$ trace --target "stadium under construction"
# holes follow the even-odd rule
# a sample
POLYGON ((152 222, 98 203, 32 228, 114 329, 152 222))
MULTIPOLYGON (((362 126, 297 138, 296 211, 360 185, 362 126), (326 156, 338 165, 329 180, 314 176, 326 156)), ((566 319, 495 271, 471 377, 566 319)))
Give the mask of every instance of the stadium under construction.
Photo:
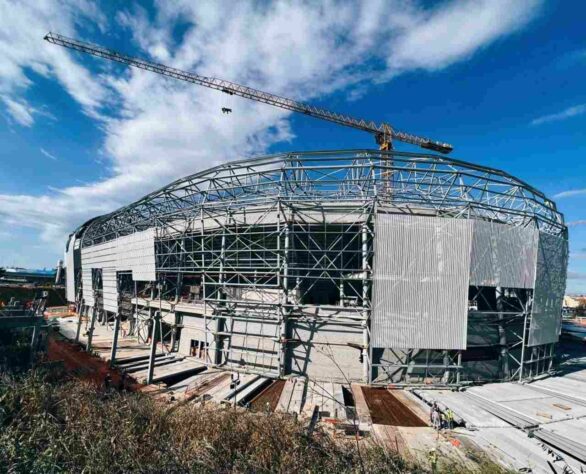
POLYGON ((166 352, 194 357, 207 366, 279 378, 303 375, 314 380, 370 383, 453 385, 482 381, 527 380, 550 370, 560 331, 568 252, 567 229, 554 203, 537 190, 507 173, 436 155, 373 150, 352 150, 305 153, 286 153, 242 161, 233 161, 178 180, 115 212, 89 220, 72 233, 66 246, 67 298, 79 308, 78 336, 83 329, 89 348, 96 324, 112 326, 112 360, 116 358, 116 343, 121 323, 138 342, 159 342, 166 352))

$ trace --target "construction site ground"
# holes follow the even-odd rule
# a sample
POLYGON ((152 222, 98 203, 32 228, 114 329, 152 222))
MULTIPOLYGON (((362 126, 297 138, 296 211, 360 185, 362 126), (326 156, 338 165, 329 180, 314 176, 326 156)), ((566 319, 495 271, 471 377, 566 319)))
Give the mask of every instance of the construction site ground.
MULTIPOLYGON (((109 368, 113 331, 110 325, 96 325, 93 338, 94 356, 85 353, 81 346, 72 343, 77 331, 77 317, 59 318, 61 334, 69 341, 53 337, 49 344, 49 359, 63 360, 65 367, 76 375, 99 382, 110 372, 113 385, 119 384, 123 374, 134 390, 143 390, 167 402, 200 403, 210 402, 288 413, 309 424, 319 422, 335 436, 340 438, 357 437, 363 443, 378 443, 411 459, 426 463, 433 449, 444 462, 456 462, 475 469, 483 455, 507 468, 545 473, 558 472, 580 472, 586 465, 586 399, 586 359, 584 347, 577 347, 562 365, 560 375, 542 378, 529 384, 509 383, 489 384, 470 388, 464 391, 427 389, 407 390, 310 380, 299 376, 277 381, 255 374, 241 373, 237 375, 222 368, 208 368, 198 359, 168 352, 165 346, 158 346, 151 386, 143 385, 148 368, 149 344, 139 342, 123 330, 119 337, 115 371, 109 368), (436 431, 429 423, 430 404, 436 402, 444 413, 449 408, 455 413, 455 429, 436 431)), ((79 340, 82 345, 87 342, 87 334, 82 329, 79 340)))

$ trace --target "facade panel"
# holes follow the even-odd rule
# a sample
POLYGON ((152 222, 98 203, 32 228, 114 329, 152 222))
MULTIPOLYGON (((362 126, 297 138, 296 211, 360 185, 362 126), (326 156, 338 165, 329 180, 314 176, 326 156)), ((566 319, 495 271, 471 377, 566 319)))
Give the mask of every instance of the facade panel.
POLYGON ((94 294, 92 284, 92 271, 91 267, 82 266, 82 296, 85 305, 92 306, 94 305, 94 294))
POLYGON ((533 288, 535 277, 535 269, 537 254, 538 231, 533 227, 519 227, 486 221, 474 220, 473 225, 473 235, 471 253, 470 284, 476 286, 515 288, 533 288))
POLYGON ((533 346, 557 342, 561 329, 561 312, 566 283, 568 252, 566 239, 543 233, 540 233, 538 250, 535 285, 534 295, 528 345, 533 346))
POLYGON ((132 272, 134 281, 152 281, 156 280, 155 265, 155 247, 154 243, 155 229, 152 228, 147 230, 136 233, 116 239, 115 243, 117 251, 117 266, 118 270, 131 270, 132 272))
POLYGON ((66 297, 67 301, 71 303, 75 303, 75 270, 74 248, 76 240, 73 235, 70 240, 67 248, 65 254, 66 278, 66 297))
POLYGON ((117 281, 116 268, 104 268, 102 273, 103 287, 103 306, 106 311, 117 313, 118 311, 118 298, 117 281))
POLYGON ((375 226, 373 294, 371 342, 373 347, 444 349, 466 349, 469 274, 472 234, 472 224, 469 220, 415 216, 378 214, 375 226))

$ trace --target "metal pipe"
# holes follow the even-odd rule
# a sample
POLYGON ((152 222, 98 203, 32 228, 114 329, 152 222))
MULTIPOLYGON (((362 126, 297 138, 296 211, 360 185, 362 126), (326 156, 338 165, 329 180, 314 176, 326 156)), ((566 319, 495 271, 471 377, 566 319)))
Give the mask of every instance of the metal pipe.
POLYGON ((110 367, 114 367, 116 358, 117 347, 121 316, 118 311, 115 316, 115 321, 113 334, 111 351, 110 360, 110 367))
POLYGON ((370 379, 370 365, 371 361, 369 359, 369 322, 370 312, 369 289, 369 277, 368 272, 369 268, 368 255, 368 227, 366 223, 363 223, 361 231, 362 239, 362 307, 363 309, 362 314, 363 344, 362 352, 363 378, 364 382, 368 383, 370 379))
POLYGON ((93 335, 97 314, 97 310, 95 306, 95 300, 94 302, 94 306, 92 306, 92 313, 90 325, 88 332, 86 347, 86 351, 90 351, 92 347, 92 343, 93 335))
POLYGON ((147 378, 147 384, 151 384, 153 379, 155 360, 157 347, 157 343, 159 328, 160 312, 156 311, 151 321, 153 322, 152 327, 151 346, 150 349, 149 360, 147 378))

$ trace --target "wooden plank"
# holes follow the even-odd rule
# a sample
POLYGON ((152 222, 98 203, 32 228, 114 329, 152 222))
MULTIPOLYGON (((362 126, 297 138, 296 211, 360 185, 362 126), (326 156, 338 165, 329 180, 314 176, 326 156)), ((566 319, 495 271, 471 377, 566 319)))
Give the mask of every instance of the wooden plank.
POLYGON ((365 387, 361 387, 367 405, 370 411, 373 423, 395 426, 423 427, 428 425, 389 391, 383 388, 365 387))
POLYGON ((372 420, 368 406, 360 385, 353 383, 351 386, 352 393, 354 398, 356 414, 360 423, 368 424, 368 425, 372 424, 372 420))
POLYGON ((289 407, 290 409, 293 394, 296 383, 296 379, 292 378, 287 380, 284 387, 280 397, 275 411, 285 413, 289 412, 289 407))
POLYGON ((429 418, 429 410, 427 406, 419 399, 414 395, 408 391, 395 389, 390 391, 394 396, 410 410, 422 420, 427 426, 431 426, 429 418))

